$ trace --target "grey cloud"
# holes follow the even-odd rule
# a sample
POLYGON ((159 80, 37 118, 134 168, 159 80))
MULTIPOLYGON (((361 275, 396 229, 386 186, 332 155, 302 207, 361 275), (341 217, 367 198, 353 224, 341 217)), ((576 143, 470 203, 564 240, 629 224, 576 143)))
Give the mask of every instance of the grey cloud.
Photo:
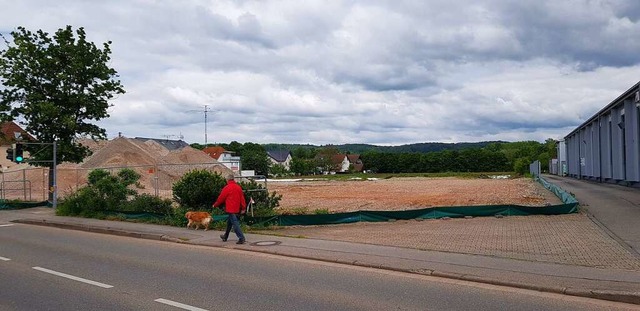
POLYGON ((589 1, 583 2, 579 5, 571 5, 567 2, 551 2, 513 2, 500 8, 500 15, 505 25, 512 29, 522 44, 524 57, 538 57, 543 56, 557 59, 566 62, 576 62, 579 68, 589 70, 602 66, 626 66, 640 63, 640 56, 636 52, 640 46, 640 25, 637 19, 629 20, 624 13, 638 11, 638 5, 630 5, 615 9, 611 2, 589 1))
POLYGON ((302 143, 373 143, 392 144, 431 141, 546 139, 551 135, 559 136, 637 82, 640 4, 624 0, 596 1, 434 1, 202 1, 180 2, 148 1, 91 2, 71 1, 54 2, 20 1, 7 5, 0 1, 10 11, 0 23, 0 29, 11 29, 23 22, 30 29, 44 28, 50 32, 67 24, 85 27, 91 39, 100 42, 113 40, 113 64, 123 79, 127 93, 115 100, 111 118, 104 123, 110 133, 122 131, 133 137, 183 133, 189 142, 203 142, 203 113, 185 111, 200 109, 205 103, 214 111, 209 116, 209 141, 297 142, 302 143))

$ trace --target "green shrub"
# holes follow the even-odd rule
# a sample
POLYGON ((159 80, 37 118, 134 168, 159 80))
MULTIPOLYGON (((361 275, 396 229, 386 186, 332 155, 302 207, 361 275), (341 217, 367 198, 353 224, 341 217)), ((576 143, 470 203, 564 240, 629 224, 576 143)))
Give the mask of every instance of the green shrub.
POLYGON ((274 209, 279 206, 282 195, 277 194, 275 191, 270 193, 263 184, 258 183, 254 180, 244 181, 239 183, 243 190, 248 205, 252 197, 254 202, 253 209, 253 215, 256 217, 276 215, 274 209))
POLYGON ((98 169, 90 172, 88 176, 88 185, 80 189, 60 202, 56 211, 57 215, 79 216, 96 218, 104 215, 103 211, 117 211, 126 210, 127 203, 127 199, 138 194, 135 190, 129 187, 133 185, 139 187, 138 181, 141 175, 130 169, 122 169, 114 176, 107 171, 102 169, 98 169))
POLYGON ((100 169, 90 172, 88 178, 88 184, 87 188, 92 189, 94 194, 101 199, 101 203, 94 206, 87 207, 96 211, 112 210, 113 211, 119 210, 126 204, 128 197, 133 196, 137 194, 136 190, 128 188, 133 185, 139 186, 138 182, 140 175, 131 169, 126 168, 119 171, 115 176, 104 170, 100 169))
POLYGON ((187 208, 183 207, 176 207, 178 208, 173 208, 171 212, 165 219, 165 224, 172 226, 181 227, 185 227, 188 222, 185 217, 185 215, 188 210, 187 208))
POLYGON ((98 210, 106 210, 106 202, 102 200, 95 189, 90 187, 85 187, 80 189, 63 200, 57 205, 56 214, 62 216, 77 216, 90 214, 98 210))
POLYGON ((134 196, 134 198, 126 203, 125 207, 121 209, 127 211, 145 213, 153 213, 165 215, 170 215, 173 211, 172 204, 172 200, 168 199, 164 199, 148 194, 142 194, 134 196))
POLYGON ((189 208, 191 210, 199 210, 210 209, 215 200, 219 195, 222 189, 226 184, 226 180, 218 174, 205 170, 193 170, 184 175, 181 179, 174 183, 172 188, 173 192, 173 198, 180 206, 189 208))

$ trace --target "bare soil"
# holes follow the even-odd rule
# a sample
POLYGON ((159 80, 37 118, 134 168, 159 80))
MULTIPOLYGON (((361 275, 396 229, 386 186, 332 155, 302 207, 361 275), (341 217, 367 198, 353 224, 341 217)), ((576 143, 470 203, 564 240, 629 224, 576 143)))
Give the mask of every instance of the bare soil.
POLYGON ((312 212, 316 210, 326 210, 332 213, 339 212, 348 212, 362 210, 405 210, 441 206, 509 205, 539 206, 563 204, 558 198, 538 183, 528 178, 502 179, 475 179, 448 177, 441 178, 408 177, 374 180, 326 181, 296 181, 272 182, 268 183, 268 189, 282 195, 279 209, 282 214, 295 214, 303 212, 312 212))

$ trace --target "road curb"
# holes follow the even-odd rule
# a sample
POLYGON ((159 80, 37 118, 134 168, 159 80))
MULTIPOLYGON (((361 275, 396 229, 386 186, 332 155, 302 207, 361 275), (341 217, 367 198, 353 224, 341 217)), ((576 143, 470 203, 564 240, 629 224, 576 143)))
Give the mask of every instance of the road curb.
POLYGON ((349 265, 370 268, 445 278, 480 283, 553 293, 560 294, 640 305, 640 292, 617 291, 605 290, 591 290, 540 285, 501 280, 474 275, 426 269, 408 269, 400 268, 379 264, 373 264, 357 261, 353 261, 337 259, 330 259, 286 253, 261 249, 255 249, 244 247, 211 245, 194 243, 167 235, 132 231, 107 227, 99 227, 59 222, 50 222, 46 220, 18 219, 10 222, 25 224, 45 226, 98 233, 137 238, 171 242, 175 243, 197 245, 213 247, 230 248, 251 252, 255 252, 281 256, 349 265))
POLYGON ((55 222, 50 222, 46 220, 17 219, 10 222, 25 224, 45 226, 67 229, 90 232, 130 237, 154 240, 163 240, 164 234, 158 234, 125 230, 107 227, 106 228, 100 227, 96 227, 69 223, 55 222))

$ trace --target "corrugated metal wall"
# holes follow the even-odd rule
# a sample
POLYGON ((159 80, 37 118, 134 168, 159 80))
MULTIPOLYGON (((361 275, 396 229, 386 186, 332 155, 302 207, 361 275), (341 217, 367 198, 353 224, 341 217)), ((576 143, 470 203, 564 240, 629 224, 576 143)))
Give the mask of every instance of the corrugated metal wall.
POLYGON ((586 179, 636 186, 640 186, 640 81, 564 138, 565 142, 568 168, 568 175, 575 178, 586 179))

